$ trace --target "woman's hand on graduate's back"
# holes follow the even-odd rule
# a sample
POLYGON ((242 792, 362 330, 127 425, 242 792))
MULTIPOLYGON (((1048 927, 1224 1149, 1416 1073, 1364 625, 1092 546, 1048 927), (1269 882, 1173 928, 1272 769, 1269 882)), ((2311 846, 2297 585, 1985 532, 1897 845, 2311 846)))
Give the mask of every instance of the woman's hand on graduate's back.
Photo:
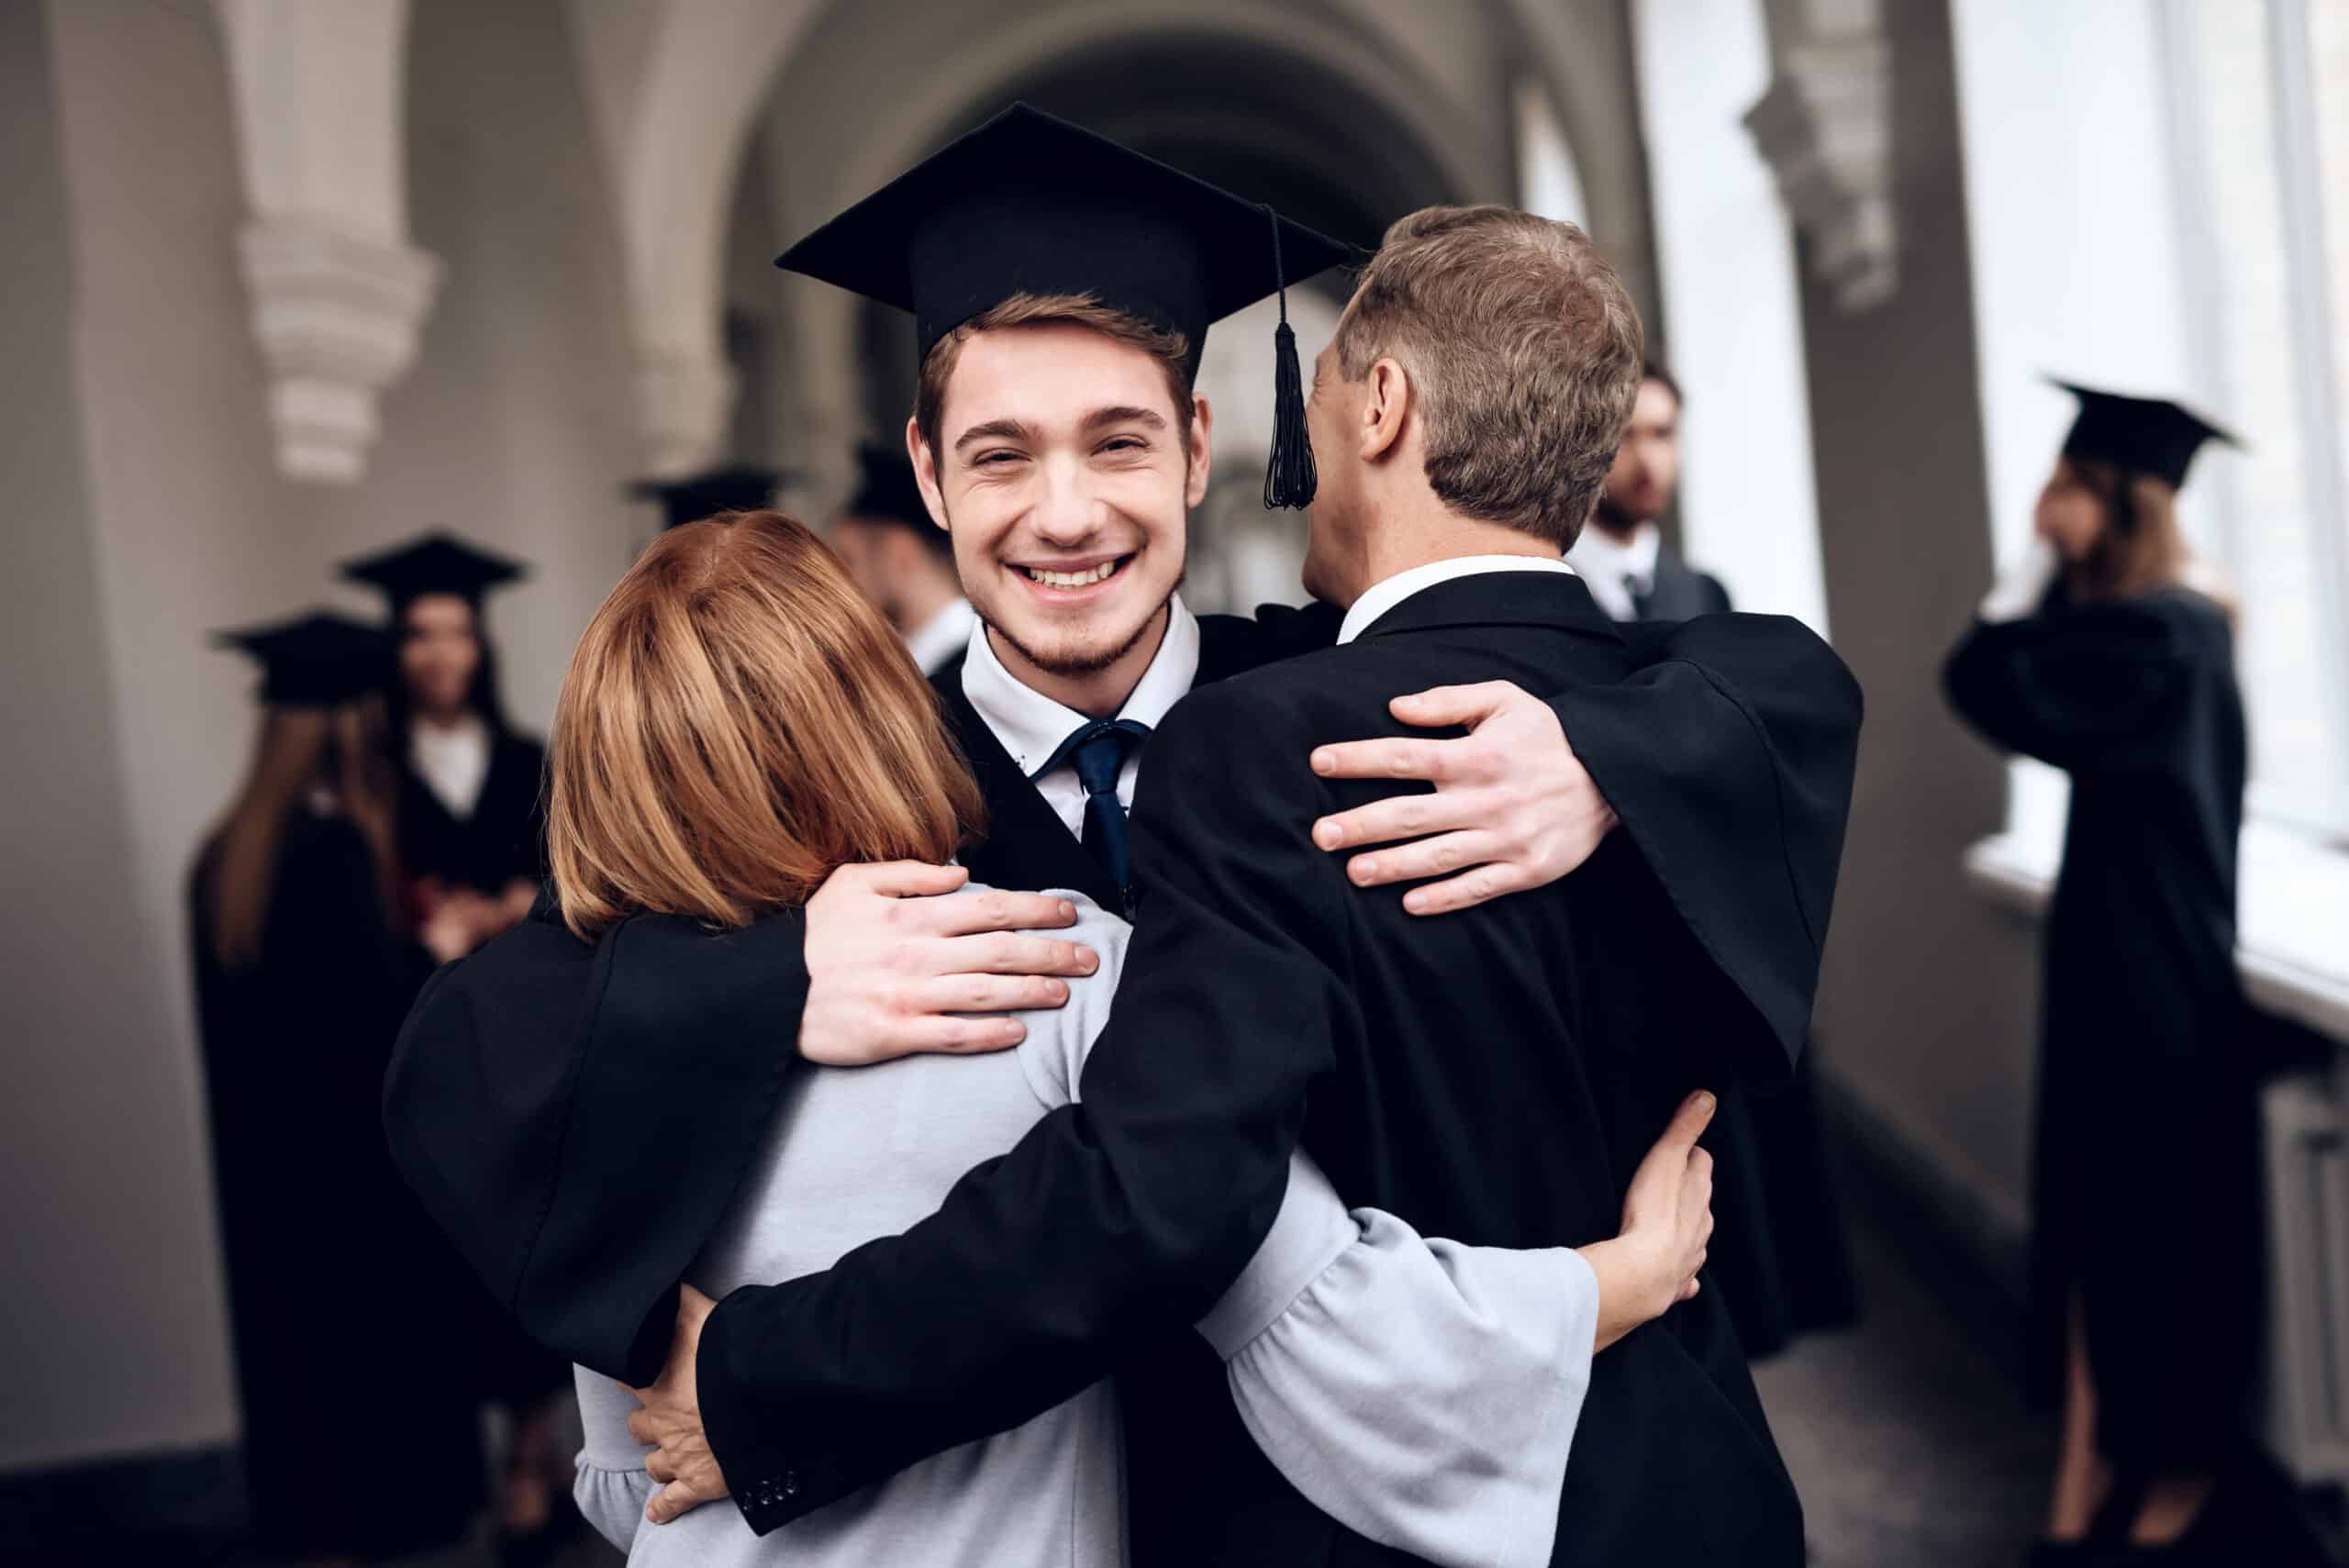
POLYGON ((1419 780, 1434 784, 1434 792, 1401 794, 1319 819, 1313 828, 1314 842, 1327 851, 1384 844, 1348 862, 1352 883, 1364 888, 1440 876, 1445 880, 1412 889, 1403 900, 1408 913, 1430 915, 1467 908, 1506 895, 1546 885, 1579 867, 1617 824, 1617 817, 1570 746, 1554 709, 1510 683, 1491 682, 1431 690, 1398 697, 1389 706, 1396 719, 1419 728, 1464 727, 1469 733, 1454 739, 1382 738, 1318 747, 1311 755, 1312 770, 1322 777, 1419 780))
POLYGON ((1089 947, 1032 933, 1064 929, 1076 920, 1074 906, 1059 896, 998 890, 969 897, 947 897, 969 880, 966 869, 901 862, 842 866, 831 874, 807 905, 805 956, 810 982, 797 1044, 803 1057, 829 1066, 864 1066, 918 1053, 974 1053, 1008 1049, 1024 1040, 1025 1028, 1017 1018, 985 1016, 1063 1006, 1069 995, 1064 978, 1092 974, 1099 961, 1089 947))
POLYGON ((1576 1249, 1598 1278, 1601 1296, 1595 1347, 1601 1351, 1634 1329, 1697 1295, 1711 1231, 1712 1156, 1697 1143, 1718 1106, 1714 1095, 1699 1091, 1687 1097, 1636 1172, 1625 1197, 1621 1232, 1615 1239, 1576 1249))

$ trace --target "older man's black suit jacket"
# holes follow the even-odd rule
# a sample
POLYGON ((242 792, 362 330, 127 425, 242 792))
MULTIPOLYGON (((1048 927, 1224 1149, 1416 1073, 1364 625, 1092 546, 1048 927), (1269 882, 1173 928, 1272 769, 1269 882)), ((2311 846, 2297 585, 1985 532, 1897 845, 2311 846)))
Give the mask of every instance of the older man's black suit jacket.
MULTIPOLYGON (((753 1528, 770 1529, 930 1452, 1022 1420, 1116 1365, 1126 1374, 1139 1553, 1283 1562, 1318 1543, 1360 1551, 1256 1462, 1187 1323, 1244 1262, 1268 1220, 1294 1136, 1340 1162, 1359 1202, 1396 1196, 1406 1218, 1475 1239, 1549 1245, 1613 1233, 1623 1180, 1682 1084, 1732 1056, 1779 1069, 1805 1029, 1848 798, 1857 695, 1834 656, 1792 622, 1729 617, 1674 628, 1609 628, 1573 580, 1515 573, 1448 584, 1407 602, 1364 642, 1194 695, 1153 743, 1135 817, 1145 903, 1119 1031, 1151 1035, 1154 1056, 1102 1042, 1119 1073, 1087 1077, 1084 1111, 1056 1115, 1011 1157, 983 1168, 909 1238, 859 1251, 835 1273, 728 1298, 705 1340, 700 1379, 713 1440, 753 1528), (1313 815, 1380 791, 1318 782, 1301 763, 1316 740, 1395 731, 1386 697, 1442 681, 1502 677, 1544 692, 1625 825, 1591 865, 1520 912, 1406 921, 1392 892, 1356 893, 1303 836, 1313 815), (1529 965, 1515 941, 1607 943, 1603 923, 1575 918, 1602 878, 1704 982, 1571 987, 1550 958, 1529 965), (1323 961, 1386 922, 1393 954, 1359 953, 1360 997, 1323 961), (1453 1083, 1443 1061, 1479 1062, 1495 1048, 1526 1078, 1511 1094, 1484 1070, 1453 1083), (1675 995, 1690 1027, 1667 1031, 1633 1004, 1643 988, 1675 995), (1442 1053, 1370 1046, 1433 1025, 1442 1053), (1407 980, 1417 1003, 1407 1021, 1386 995, 1407 980), (1351 670, 1353 700, 1335 704, 1322 684, 1351 670)), ((387 1092, 387 1125, 405 1170, 477 1267, 540 1338, 595 1368, 640 1381, 660 1364, 677 1278, 720 1217, 789 1072, 805 980, 795 913, 725 936, 642 916, 581 944, 548 911, 440 977, 412 1015, 387 1092)), ((1740 1529, 1783 1543, 1792 1505, 1718 1314, 1703 1308, 1610 1350, 1577 1455, 1565 1548, 1655 1562, 1627 1532, 1709 1549, 1740 1529)), ((989 799, 992 830, 974 869, 1003 886, 1085 885, 1084 855, 952 690, 947 705, 989 799)), ((1208 619, 1203 683, 1266 657, 1262 628, 1208 619)))

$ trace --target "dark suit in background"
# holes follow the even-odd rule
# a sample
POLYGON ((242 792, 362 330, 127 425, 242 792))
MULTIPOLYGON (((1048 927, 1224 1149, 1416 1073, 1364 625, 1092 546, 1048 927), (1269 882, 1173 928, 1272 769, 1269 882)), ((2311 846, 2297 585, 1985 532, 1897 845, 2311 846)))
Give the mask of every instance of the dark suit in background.
POLYGON ((1730 612, 1732 606, 1727 590, 1718 579, 1687 564, 1668 546, 1660 547, 1650 589, 1643 595, 1635 589, 1632 595, 1638 619, 1645 621, 1678 621, 1704 615, 1730 612))

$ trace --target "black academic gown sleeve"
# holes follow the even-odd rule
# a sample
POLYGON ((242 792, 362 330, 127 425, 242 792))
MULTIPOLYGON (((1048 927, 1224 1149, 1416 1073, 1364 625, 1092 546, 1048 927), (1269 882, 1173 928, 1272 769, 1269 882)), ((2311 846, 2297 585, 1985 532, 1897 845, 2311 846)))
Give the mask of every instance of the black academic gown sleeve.
POLYGON ((681 1277, 719 1220, 765 1135, 786 1075, 800 1069, 796 1029, 807 986, 798 911, 784 911, 735 932, 713 932, 682 917, 638 915, 584 942, 563 926, 546 894, 528 918, 475 953, 437 971, 407 1016, 384 1084, 384 1124, 401 1173, 491 1291, 540 1344, 596 1371, 640 1385, 656 1376, 666 1356, 681 1277))
POLYGON ((1636 623, 1621 628, 1642 667, 1619 684, 1584 686, 1553 702, 1567 738, 1705 951, 1751 1005, 1786 1055, 1783 1062, 1744 1062, 1759 1081, 1779 1076, 1798 1058, 1806 1037, 1845 828, 1863 705, 1860 689, 1843 663, 1818 636, 1787 617, 1714 616, 1676 624, 1636 623))
POLYGON ((1346 977, 1341 882, 1308 838, 1319 782, 1281 747, 1234 744, 1218 690, 1178 706, 1153 739, 1133 809, 1134 860, 1145 889, 1115 1009, 1084 1075, 1081 1104, 1052 1112, 1007 1155, 976 1169, 912 1230, 852 1251, 828 1273, 729 1294, 704 1329, 697 1373, 707 1434, 749 1524, 763 1533, 925 1456, 1027 1420, 1108 1373, 1127 1353, 1197 1318, 1243 1267, 1278 1207, 1309 1087, 1362 1025, 1346 977), (952 1330, 941 1332, 940 1302, 952 1301, 952 1330))
POLYGON ((2195 664, 2189 647, 2191 630, 2175 605, 2158 598, 2067 606, 2058 591, 2038 613, 2007 621, 1976 621, 1943 667, 1943 689, 1954 708, 1991 742, 2065 769, 2161 766, 2173 758, 2175 728, 2165 717, 2186 694, 2195 664))

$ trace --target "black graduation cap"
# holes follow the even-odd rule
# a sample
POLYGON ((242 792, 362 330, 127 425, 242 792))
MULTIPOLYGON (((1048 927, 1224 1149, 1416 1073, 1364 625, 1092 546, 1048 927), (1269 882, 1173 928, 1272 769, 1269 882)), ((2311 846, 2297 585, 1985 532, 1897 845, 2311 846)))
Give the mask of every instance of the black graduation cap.
POLYGON ((528 571, 523 565, 489 552, 445 532, 435 532, 387 551, 345 562, 340 570, 343 578, 374 586, 386 594, 395 616, 418 596, 435 594, 454 595, 477 607, 486 591, 522 577, 528 571))
POLYGON ((898 522, 926 532, 936 531, 917 482, 913 467, 902 449, 891 449, 869 442, 859 444, 858 456, 861 474, 859 487, 842 510, 842 515, 865 519, 898 522))
POLYGON ((387 688, 394 668, 394 641, 384 630, 323 609, 289 621, 214 634, 216 646, 237 648, 252 657, 265 672, 260 699, 272 706, 335 706, 387 688))
POLYGON ((2160 478, 2174 488, 2182 485, 2192 460, 2204 441, 2214 439, 2241 446, 2236 437, 2170 400, 2131 396, 2095 389, 2051 377, 2052 382, 2078 399, 2079 410, 2063 448, 2064 455, 2111 463, 2123 471, 2160 478))
POLYGON ((777 487, 786 475, 782 472, 754 465, 735 465, 668 480, 641 480, 629 487, 636 498, 658 501, 663 506, 666 528, 674 528, 725 512, 763 510, 773 506, 777 487))
POLYGON ((1355 250, 1154 160, 1023 104, 1015 104, 808 235, 777 259, 777 265, 913 313, 919 357, 960 324, 1018 294, 1083 294, 1186 337, 1194 372, 1210 324, 1269 295, 1282 295, 1282 320, 1276 331, 1276 435, 1265 488, 1266 506, 1304 506, 1312 497, 1315 473, 1304 427, 1301 375, 1285 311, 1285 286, 1353 257, 1355 250))

